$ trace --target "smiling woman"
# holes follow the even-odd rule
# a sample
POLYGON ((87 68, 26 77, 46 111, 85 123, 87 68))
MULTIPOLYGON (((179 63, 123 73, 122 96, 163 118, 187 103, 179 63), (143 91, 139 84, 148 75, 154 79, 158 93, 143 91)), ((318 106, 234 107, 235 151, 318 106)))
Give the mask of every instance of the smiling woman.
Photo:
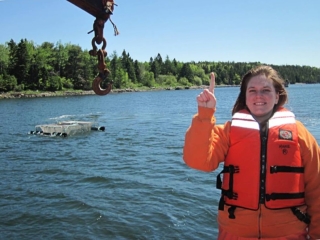
POLYGON ((258 66, 245 74, 241 83, 240 93, 236 102, 233 109, 232 114, 245 108, 250 111, 254 118, 259 117, 258 122, 262 122, 270 118, 273 113, 273 111, 282 106, 287 102, 287 93, 283 85, 283 80, 279 75, 277 71, 270 67, 266 66, 258 66))
POLYGON ((320 195, 320 176, 319 172, 320 162, 319 147, 316 140, 301 122, 295 119, 295 115, 283 107, 287 100, 287 94, 277 71, 268 66, 259 66, 247 72, 242 79, 239 95, 232 110, 233 117, 223 125, 216 125, 216 120, 213 115, 216 110, 216 98, 214 94, 215 76, 211 74, 211 82, 209 90, 205 89, 197 98, 198 106, 198 113, 194 117, 185 137, 184 153, 184 160, 186 164, 193 168, 204 171, 212 171, 218 168, 220 162, 225 165, 217 178, 217 188, 221 190, 218 218, 219 228, 219 240, 226 239, 239 240, 265 238, 276 240, 298 240, 307 239, 308 234, 311 239, 320 239, 320 204, 318 200, 320 195), (221 181, 220 174, 224 174, 221 181))
POLYGON ((278 103, 279 97, 279 93, 275 91, 272 80, 268 79, 265 75, 259 75, 252 78, 249 83, 247 88, 246 99, 247 106, 255 120, 261 123, 265 121, 270 118, 273 112, 274 106, 278 103))

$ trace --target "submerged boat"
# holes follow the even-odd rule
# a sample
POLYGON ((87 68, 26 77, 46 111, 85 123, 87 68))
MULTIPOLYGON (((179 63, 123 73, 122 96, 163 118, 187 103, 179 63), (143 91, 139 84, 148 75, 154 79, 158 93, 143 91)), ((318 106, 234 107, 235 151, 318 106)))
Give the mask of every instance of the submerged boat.
POLYGON ((54 124, 50 124, 36 125, 35 127, 35 131, 30 131, 29 134, 40 135, 54 136, 58 136, 65 137, 78 134, 86 133, 92 131, 105 131, 105 127, 103 126, 95 126, 97 125, 91 122, 79 121, 63 121, 54 124))

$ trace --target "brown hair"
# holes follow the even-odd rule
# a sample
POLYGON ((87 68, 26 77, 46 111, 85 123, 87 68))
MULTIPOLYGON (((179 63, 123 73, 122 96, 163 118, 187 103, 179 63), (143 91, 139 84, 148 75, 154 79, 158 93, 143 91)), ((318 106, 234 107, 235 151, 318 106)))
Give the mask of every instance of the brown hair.
POLYGON ((232 110, 232 115, 237 112, 243 109, 247 109, 246 104, 246 92, 248 83, 252 77, 254 77, 260 75, 264 75, 269 79, 273 81, 273 85, 275 88, 276 93, 279 93, 279 100, 277 104, 275 105, 274 110, 275 110, 284 105, 288 100, 287 92, 286 91, 284 85, 284 81, 280 76, 278 72, 271 67, 269 66, 264 65, 260 65, 250 70, 244 75, 242 79, 240 88, 240 92, 232 110))

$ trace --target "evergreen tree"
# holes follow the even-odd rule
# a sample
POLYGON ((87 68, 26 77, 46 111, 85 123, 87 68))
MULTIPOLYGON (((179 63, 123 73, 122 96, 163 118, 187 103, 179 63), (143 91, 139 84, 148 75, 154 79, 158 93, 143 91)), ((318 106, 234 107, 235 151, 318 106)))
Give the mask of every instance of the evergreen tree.
POLYGON ((17 50, 17 45, 14 40, 11 39, 8 43, 9 55, 8 71, 10 75, 14 75, 14 71, 16 67, 17 63, 17 54, 18 48, 17 50))
POLYGON ((69 44, 66 46, 68 53, 68 59, 65 70, 65 74, 67 78, 71 79, 75 89, 82 89, 83 85, 83 80, 78 76, 81 76, 81 59, 82 49, 78 46, 69 44))
POLYGON ((7 46, 2 44, 0 44, 0 75, 6 74, 7 73, 7 69, 9 64, 9 50, 7 46))
POLYGON ((137 82, 141 82, 142 76, 142 71, 141 64, 139 64, 139 63, 136 59, 134 62, 134 70, 137 82))
POLYGON ((14 76, 17 78, 18 84, 22 84, 28 89, 32 88, 33 86, 32 81, 30 78, 29 70, 32 63, 32 60, 34 52, 34 45, 32 42, 28 42, 26 39, 22 39, 17 46, 17 53, 16 51, 17 56, 16 57, 17 61, 14 70, 14 76))
MULTIPOLYGON (((44 42, 40 46, 36 46, 33 42, 22 39, 17 45, 12 39, 5 44, 0 44, 0 91, 23 90, 59 90, 63 88, 86 89, 91 89, 91 84, 93 80, 99 72, 97 58, 90 55, 88 51, 84 51, 78 46, 70 44, 63 45, 59 42, 55 44, 48 42, 44 42)), ((194 85, 209 84, 209 72, 216 72, 216 85, 225 84, 240 84, 241 78, 248 70, 262 63, 259 62, 197 62, 192 62, 186 63, 177 61, 174 58, 171 62, 168 55, 164 62, 159 52, 154 59, 151 57, 149 62, 140 62, 131 58, 129 53, 124 50, 119 58, 116 52, 105 58, 106 67, 112 72, 107 78, 108 81, 114 80, 114 88, 122 88, 140 86, 154 87, 156 83, 160 86, 189 86, 194 85)), ((291 84, 298 83, 320 83, 320 69, 315 67, 291 65, 270 65, 278 71, 284 80, 288 80, 291 84)))
POLYGON ((187 78, 190 83, 193 83, 194 79, 194 73, 192 71, 189 63, 184 63, 180 72, 179 77, 179 78, 183 78, 183 77, 187 78))
POLYGON ((154 78, 158 78, 159 74, 160 76, 161 69, 161 65, 160 67, 158 60, 157 62, 156 60, 152 62, 150 68, 151 66, 151 72, 153 73, 154 77, 154 78))

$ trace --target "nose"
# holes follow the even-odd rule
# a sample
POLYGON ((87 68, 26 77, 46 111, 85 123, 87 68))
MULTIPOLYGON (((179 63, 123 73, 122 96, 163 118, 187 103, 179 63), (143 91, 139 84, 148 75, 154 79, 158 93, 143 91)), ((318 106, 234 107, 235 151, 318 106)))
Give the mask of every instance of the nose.
POLYGON ((264 95, 263 92, 264 91, 256 91, 256 96, 260 97, 264 95))

